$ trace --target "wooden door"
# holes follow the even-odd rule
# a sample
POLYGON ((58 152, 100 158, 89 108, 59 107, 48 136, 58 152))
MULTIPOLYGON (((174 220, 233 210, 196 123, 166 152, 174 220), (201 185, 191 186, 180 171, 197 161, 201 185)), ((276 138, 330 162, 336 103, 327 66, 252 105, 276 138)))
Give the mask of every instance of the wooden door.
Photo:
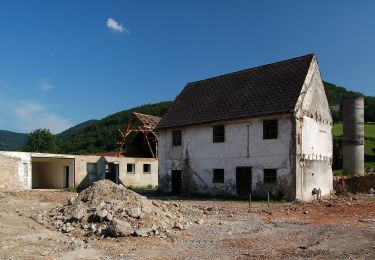
POLYGON ((182 175, 181 170, 172 170, 172 194, 175 195, 180 195, 182 190, 182 175))
POLYGON ((236 183, 237 193, 239 197, 247 197, 251 192, 251 186, 252 174, 251 167, 237 167, 236 170, 236 183))

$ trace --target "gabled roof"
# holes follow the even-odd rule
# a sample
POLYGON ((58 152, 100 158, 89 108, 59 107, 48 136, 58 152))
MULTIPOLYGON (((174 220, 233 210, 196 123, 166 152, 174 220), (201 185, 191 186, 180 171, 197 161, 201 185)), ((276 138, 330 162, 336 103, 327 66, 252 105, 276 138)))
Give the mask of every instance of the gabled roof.
POLYGON ((211 122, 250 117, 293 111, 300 93, 312 60, 314 56, 312 53, 304 56, 244 70, 195 82, 188 83, 172 104, 169 109, 156 127, 161 128, 177 127, 211 122))
POLYGON ((160 117, 144 114, 133 112, 134 116, 136 117, 143 123, 144 127, 148 128, 152 130, 154 129, 161 119, 160 117))

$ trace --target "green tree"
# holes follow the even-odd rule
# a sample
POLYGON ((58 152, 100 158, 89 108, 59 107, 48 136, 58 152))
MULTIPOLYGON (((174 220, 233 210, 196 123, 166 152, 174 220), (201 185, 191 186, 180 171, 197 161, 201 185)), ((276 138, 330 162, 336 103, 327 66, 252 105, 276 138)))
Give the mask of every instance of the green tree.
POLYGON ((27 138, 27 142, 23 150, 29 152, 53 153, 57 153, 60 151, 59 146, 59 142, 56 138, 52 133, 50 133, 49 129, 36 129, 30 133, 27 138))

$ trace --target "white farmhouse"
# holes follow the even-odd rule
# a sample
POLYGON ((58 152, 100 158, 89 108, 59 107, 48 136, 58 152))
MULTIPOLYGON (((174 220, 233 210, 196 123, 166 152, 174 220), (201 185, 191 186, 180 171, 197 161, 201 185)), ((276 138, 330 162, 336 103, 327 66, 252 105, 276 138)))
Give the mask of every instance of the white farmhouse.
POLYGON ((332 118, 315 54, 305 56, 248 69, 187 84, 178 96, 158 125, 159 137, 159 189, 174 194, 199 194, 248 196, 250 194, 261 197, 267 196, 268 191, 274 197, 308 201, 320 196, 329 195, 332 191, 332 118))

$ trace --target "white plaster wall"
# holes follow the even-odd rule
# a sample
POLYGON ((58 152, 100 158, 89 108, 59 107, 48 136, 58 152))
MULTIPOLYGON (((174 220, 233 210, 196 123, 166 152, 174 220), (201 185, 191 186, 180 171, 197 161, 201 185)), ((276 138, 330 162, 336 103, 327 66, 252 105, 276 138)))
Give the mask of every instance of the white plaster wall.
POLYGON ((230 121, 214 124, 206 124, 180 128, 175 128, 182 130, 182 146, 172 146, 172 129, 160 129, 159 134, 159 187, 166 192, 171 192, 171 170, 182 170, 184 159, 189 158, 190 165, 193 172, 193 177, 195 184, 194 188, 197 192, 206 193, 225 193, 236 194, 236 167, 245 166, 252 167, 252 188, 255 193, 257 191, 262 192, 263 186, 263 168, 275 168, 278 172, 278 181, 289 184, 291 183, 291 166, 289 160, 289 153, 291 137, 291 128, 290 115, 280 115, 276 117, 255 118, 243 120, 230 121), (278 119, 278 139, 263 140, 263 119, 278 119), (212 125, 225 124, 225 143, 212 143, 212 125), (224 168, 224 184, 212 184, 213 168, 224 168))
POLYGON ((297 155, 296 174, 296 199, 307 201, 315 198, 312 192, 314 188, 320 190, 322 196, 330 195, 333 190, 332 161, 333 152, 332 131, 332 118, 326 96, 317 61, 314 59, 311 64, 308 74, 295 109, 295 113, 298 120, 296 125, 297 139, 297 144, 296 151, 297 155))
POLYGON ((60 158, 44 158, 40 157, 36 158, 32 157, 32 187, 35 188, 61 189, 66 187, 66 166, 69 166, 69 186, 72 188, 74 163, 74 159, 60 158))
POLYGON ((302 154, 306 155, 310 159, 316 159, 320 160, 324 157, 332 158, 333 154, 332 153, 332 126, 328 124, 317 121, 315 119, 304 116, 302 132, 302 154))
POLYGON ((119 165, 119 180, 123 185, 128 186, 145 186, 149 185, 156 186, 158 185, 158 160, 151 158, 143 158, 121 157, 99 156, 92 156, 80 155, 76 157, 76 163, 75 167, 76 171, 76 186, 80 185, 83 187, 87 186, 96 181, 105 178, 105 167, 106 163, 114 163, 119 165), (87 173, 87 163, 97 163, 97 174, 93 175, 87 173), (127 164, 130 163, 135 164, 135 173, 127 173, 127 164), (143 173, 143 163, 151 164, 151 173, 143 173))
POLYGON ((18 189, 24 189, 31 188, 31 158, 30 153, 22 152, 16 152, 0 151, 0 158, 2 159, 0 165, 1 172, 0 175, 6 176, 7 181, 4 180, 5 183, 1 184, 0 187, 10 187, 18 189), (14 179, 10 182, 9 184, 10 179, 14 179), (15 181, 17 178, 17 182, 15 181))

